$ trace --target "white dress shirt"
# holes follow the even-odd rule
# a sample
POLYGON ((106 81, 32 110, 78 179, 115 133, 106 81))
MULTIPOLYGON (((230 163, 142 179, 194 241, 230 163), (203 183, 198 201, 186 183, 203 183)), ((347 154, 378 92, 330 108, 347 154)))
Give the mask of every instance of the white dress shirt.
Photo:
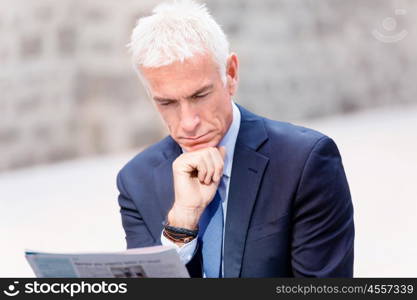
MULTIPOLYGON (((223 174, 222 179, 224 184, 219 185, 219 193, 222 198, 222 202, 224 219, 224 224, 226 224, 227 201, 228 199, 229 189, 232 167, 235 146, 240 126, 241 115, 239 110, 235 103, 232 100, 233 119, 229 128, 225 135, 220 142, 218 146, 224 146, 226 149, 226 155, 224 163, 223 174)), ((181 260, 184 264, 188 263, 194 255, 197 245, 198 239, 196 238, 180 247, 170 240, 168 239, 161 233, 161 245, 172 246, 177 250, 181 260)), ((223 226, 223 242, 224 240, 224 230, 225 226, 223 226)), ((223 266, 224 259, 222 259, 222 264, 223 266)), ((184 153, 186 151, 182 149, 184 153)))

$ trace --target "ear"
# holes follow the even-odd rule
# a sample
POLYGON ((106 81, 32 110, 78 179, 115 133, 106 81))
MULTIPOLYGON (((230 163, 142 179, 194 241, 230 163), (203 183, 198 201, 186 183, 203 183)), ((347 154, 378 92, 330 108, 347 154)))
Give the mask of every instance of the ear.
POLYGON ((238 82, 239 76, 238 78, 239 62, 237 56, 235 53, 231 53, 227 61, 226 71, 227 81, 227 85, 229 92, 230 96, 232 96, 236 93, 237 89, 238 82))

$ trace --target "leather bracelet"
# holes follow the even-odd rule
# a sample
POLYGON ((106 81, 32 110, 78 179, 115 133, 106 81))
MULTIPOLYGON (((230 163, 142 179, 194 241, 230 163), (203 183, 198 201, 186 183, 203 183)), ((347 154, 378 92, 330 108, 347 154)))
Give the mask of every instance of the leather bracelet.
POLYGON ((164 229, 170 233, 174 234, 175 235, 184 235, 188 236, 195 237, 197 236, 199 231, 198 228, 196 230, 192 230, 184 228, 179 227, 171 226, 166 222, 164 225, 164 229))
POLYGON ((179 236, 175 236, 171 234, 166 230, 164 228, 163 233, 163 235, 170 240, 176 243, 187 243, 196 238, 192 236, 187 236, 185 235, 181 237, 179 236))

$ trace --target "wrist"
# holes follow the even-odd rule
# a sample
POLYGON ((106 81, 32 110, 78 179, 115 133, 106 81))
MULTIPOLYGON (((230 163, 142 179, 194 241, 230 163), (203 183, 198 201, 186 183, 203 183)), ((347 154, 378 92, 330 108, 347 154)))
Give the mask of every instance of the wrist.
POLYGON ((167 222, 172 226, 183 228, 191 230, 197 230, 199 221, 201 214, 201 210, 198 208, 184 207, 174 204, 174 205, 169 212, 167 216, 167 222))

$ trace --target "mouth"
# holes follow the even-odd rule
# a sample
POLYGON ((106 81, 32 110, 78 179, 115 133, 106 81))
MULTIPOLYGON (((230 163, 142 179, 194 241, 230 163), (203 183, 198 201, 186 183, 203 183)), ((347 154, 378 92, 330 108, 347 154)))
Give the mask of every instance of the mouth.
POLYGON ((208 132, 204 134, 199 136, 193 137, 181 137, 181 138, 184 142, 184 144, 193 145, 198 144, 203 142, 207 142, 206 140, 210 134, 212 132, 208 132))
POLYGON ((205 134, 195 137, 183 137, 182 139, 193 141, 197 140, 207 135, 209 133, 205 133, 205 134))

